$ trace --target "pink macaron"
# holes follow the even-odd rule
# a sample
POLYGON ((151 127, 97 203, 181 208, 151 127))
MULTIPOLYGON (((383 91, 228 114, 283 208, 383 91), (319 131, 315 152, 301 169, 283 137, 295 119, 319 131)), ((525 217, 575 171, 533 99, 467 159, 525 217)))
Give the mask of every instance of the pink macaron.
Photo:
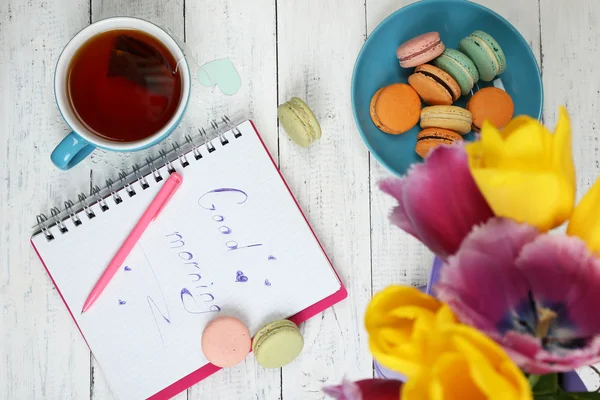
POLYGON ((223 316, 210 321, 205 328, 202 335, 201 344, 203 353, 209 362, 219 367, 230 367, 242 362, 249 353, 251 348, 251 339, 249 331, 243 322, 238 319, 233 317, 223 316))
POLYGON ((445 50, 445 46, 441 40, 438 32, 429 32, 413 38, 405 42, 398 47, 396 54, 401 67, 409 68, 424 64, 434 59, 442 54, 445 50))

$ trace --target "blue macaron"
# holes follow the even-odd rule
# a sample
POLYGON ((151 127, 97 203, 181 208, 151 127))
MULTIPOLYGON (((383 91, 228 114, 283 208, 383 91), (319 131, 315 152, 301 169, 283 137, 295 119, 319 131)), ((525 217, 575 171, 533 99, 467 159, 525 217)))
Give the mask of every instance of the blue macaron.
POLYGON ((496 40, 490 35, 480 30, 476 30, 470 35, 462 39, 459 44, 459 49, 473 61, 477 68, 481 80, 487 82, 491 81, 497 76, 504 72, 506 68, 506 58, 502 49, 496 40))
POLYGON ((468 95, 477 81, 479 81, 479 74, 475 65, 471 59, 461 52, 454 49, 446 48, 446 50, 438 57, 433 62, 434 65, 443 70, 453 77, 460 86, 462 95, 468 95))

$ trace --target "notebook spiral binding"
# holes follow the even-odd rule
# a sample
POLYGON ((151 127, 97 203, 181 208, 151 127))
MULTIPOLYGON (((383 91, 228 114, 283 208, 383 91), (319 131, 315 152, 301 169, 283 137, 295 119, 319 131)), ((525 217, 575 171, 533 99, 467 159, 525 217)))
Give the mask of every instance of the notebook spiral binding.
POLYGON ((150 187, 149 177, 157 183, 163 180, 160 169, 166 167, 169 174, 176 171, 174 163, 178 162, 183 169, 190 165, 187 155, 192 155, 195 161, 201 160, 204 156, 200 150, 204 146, 208 154, 217 151, 217 147, 213 144, 213 140, 218 139, 222 147, 229 144, 230 140, 224 134, 231 131, 235 140, 243 135, 238 127, 232 123, 228 116, 224 115, 222 119, 224 131, 215 120, 209 122, 213 131, 209 134, 204 128, 198 128, 199 135, 195 138, 186 133, 184 146, 177 142, 172 142, 172 150, 168 152, 164 149, 159 149, 159 156, 153 159, 146 157, 145 165, 133 164, 131 174, 120 170, 117 182, 109 178, 105 182, 106 186, 103 190, 97 185, 92 188, 90 196, 79 192, 77 203, 70 200, 65 201, 63 211, 57 207, 50 208, 50 218, 45 214, 41 213, 36 216, 37 224, 37 233, 43 233, 48 241, 54 240, 56 231, 52 232, 56 226, 60 234, 65 234, 70 231, 63 221, 70 219, 76 228, 84 223, 78 214, 84 212, 88 220, 95 218, 97 213, 92 207, 97 205, 102 213, 124 202, 124 198, 118 192, 124 189, 128 197, 134 197, 137 193, 134 185, 139 184, 142 191, 150 187), (198 145, 194 140, 199 137, 201 141, 198 145), (108 200, 112 200, 110 206, 108 200))

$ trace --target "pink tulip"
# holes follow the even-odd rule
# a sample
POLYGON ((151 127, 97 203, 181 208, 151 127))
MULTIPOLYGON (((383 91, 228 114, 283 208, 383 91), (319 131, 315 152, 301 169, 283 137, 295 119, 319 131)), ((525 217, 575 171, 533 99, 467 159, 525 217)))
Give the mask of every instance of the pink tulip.
POLYGON ((400 395, 402 382, 397 380, 379 379, 367 379, 354 382, 344 380, 341 385, 324 387, 323 392, 337 400, 397 400, 401 399, 400 395))
POLYGON ((600 361, 600 314, 594 311, 600 291, 600 259, 596 258, 588 251, 584 242, 578 238, 559 235, 540 234, 536 228, 510 220, 493 218, 483 226, 475 229, 464 241, 460 249, 442 268, 441 276, 434 290, 439 299, 448 304, 463 323, 474 326, 498 342, 518 365, 527 372, 537 374, 556 372, 565 372, 600 361))
POLYGON ((463 240, 475 226, 483 223, 493 216, 492 211, 476 186, 468 167, 467 154, 461 144, 450 146, 441 146, 432 151, 423 164, 412 166, 405 177, 384 180, 380 185, 381 190, 394 197, 398 202, 392 213, 390 218, 393 223, 422 242, 440 258, 445 259, 456 252, 463 240))

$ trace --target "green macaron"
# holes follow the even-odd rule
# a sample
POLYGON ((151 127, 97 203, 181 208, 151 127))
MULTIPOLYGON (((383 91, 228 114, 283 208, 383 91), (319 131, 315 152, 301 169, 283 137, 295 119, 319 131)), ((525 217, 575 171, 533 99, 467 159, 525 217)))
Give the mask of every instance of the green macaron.
POLYGON ((302 351, 304 345, 304 341, 303 337, 295 323, 288 320, 280 320, 268 324, 259 330, 254 337, 252 347, 252 349, 258 363, 265 368, 280 368, 294 361, 302 351))
POLYGON ((278 118, 285 131, 294 143, 302 147, 308 147, 315 141, 321 138, 321 128, 313 112, 304 101, 294 96, 287 102, 278 107, 278 118))
POLYGON ((502 49, 496 40, 484 31, 476 30, 469 36, 462 39, 459 44, 459 49, 471 59, 477 67, 481 80, 488 82, 493 80, 497 76, 504 72, 506 68, 506 58, 502 49))
POLYGON ((475 65, 466 55, 459 51, 454 49, 446 48, 442 54, 433 61, 434 65, 443 70, 453 77, 460 86, 462 95, 467 95, 471 90, 479 79, 479 74, 475 65))

